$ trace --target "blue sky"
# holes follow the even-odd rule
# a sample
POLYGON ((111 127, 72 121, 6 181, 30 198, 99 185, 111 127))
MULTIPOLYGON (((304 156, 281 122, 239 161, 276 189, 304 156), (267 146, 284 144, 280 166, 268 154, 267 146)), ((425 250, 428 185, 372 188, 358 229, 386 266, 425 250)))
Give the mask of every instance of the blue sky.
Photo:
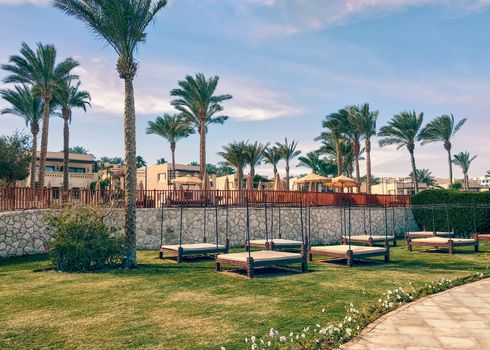
MULTIPOLYGON (((490 109, 490 1, 486 0, 235 0, 171 0, 148 31, 148 39, 138 52, 140 67, 135 83, 137 118, 137 152, 151 164, 161 157, 170 158, 169 145, 155 135, 145 135, 146 124, 162 112, 171 112, 169 91, 186 75, 198 72, 220 76, 219 92, 233 94, 233 100, 225 104, 225 111, 231 118, 225 125, 211 127, 208 134, 208 159, 212 162, 221 161, 216 154, 224 144, 234 140, 273 142, 287 138, 298 140, 303 154, 318 147, 312 139, 320 133, 320 123, 324 116, 346 105, 367 102, 380 111, 380 127, 396 112, 412 109, 425 114, 427 120, 437 115, 452 113, 458 118, 467 117, 468 121, 454 141, 454 152, 467 151, 478 155, 471 168, 470 176, 481 176, 490 169, 489 126, 487 114, 490 109)), ((98 156, 123 156, 123 85, 115 70, 115 53, 77 21, 50 7, 46 0, 0 0, 0 63, 6 63, 9 55, 17 53, 22 41, 32 44, 38 41, 55 44, 61 57, 73 56, 82 63, 78 71, 84 88, 92 92, 93 108, 86 113, 75 110, 71 130, 71 144, 83 146, 98 156)), ((377 176, 406 176, 410 170, 408 151, 374 147, 373 153, 373 173, 377 176)), ((446 155, 440 143, 416 148, 417 168, 429 168, 437 177, 447 177, 446 155)), ((198 160, 198 136, 194 135, 177 145, 177 161, 183 163, 198 160)), ((50 124, 49 150, 62 149, 62 121, 54 117, 50 124)), ((0 120, 0 135, 25 128, 20 118, 3 116, 0 120)), ((264 166, 257 170, 266 176, 272 171, 264 166)), ((294 167, 295 173, 306 173, 307 169, 294 167)), ((456 176, 461 177, 460 169, 456 169, 456 176)))

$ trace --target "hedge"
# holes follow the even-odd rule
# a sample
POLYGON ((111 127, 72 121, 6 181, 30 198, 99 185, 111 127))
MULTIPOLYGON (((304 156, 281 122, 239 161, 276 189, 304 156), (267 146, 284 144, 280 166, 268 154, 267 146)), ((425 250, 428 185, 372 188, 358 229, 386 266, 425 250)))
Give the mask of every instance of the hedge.
POLYGON ((476 230, 480 233, 490 233, 490 191, 484 192, 462 192, 455 190, 448 190, 436 189, 423 191, 411 197, 411 201, 412 205, 427 205, 427 208, 418 209, 414 208, 414 215, 420 227, 432 230, 434 222, 435 230, 439 231, 454 230, 459 235, 467 236, 475 232, 475 221, 476 223, 476 230), (467 206, 464 208, 458 208, 455 206, 467 206), (436 205, 433 209, 430 205, 436 205), (485 205, 486 208, 480 207, 485 205))

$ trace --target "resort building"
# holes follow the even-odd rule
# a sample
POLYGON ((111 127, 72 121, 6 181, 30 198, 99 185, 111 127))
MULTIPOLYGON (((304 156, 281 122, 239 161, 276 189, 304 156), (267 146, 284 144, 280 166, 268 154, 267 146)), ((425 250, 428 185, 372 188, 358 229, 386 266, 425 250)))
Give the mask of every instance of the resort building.
MULTIPOLYGON (((95 171, 97 166, 94 156, 90 154, 79 154, 69 153, 69 160, 68 170, 69 174, 69 188, 74 189, 78 189, 85 188, 93 182, 98 181, 98 173, 95 171)), ((63 184, 64 152, 47 152, 47 155, 45 169, 45 183, 47 187, 58 188, 62 188, 63 184)), ((36 157, 36 180, 38 182, 40 161, 40 152, 37 152, 36 157)), ((29 184, 30 174, 25 181, 20 183, 20 186, 31 186, 30 182, 29 184)))
MULTIPOLYGON (((164 164, 156 165, 140 168, 137 171, 137 180, 139 189, 158 190, 165 190, 174 189, 171 180, 175 178, 186 176, 199 177, 199 166, 195 166, 179 164, 175 164, 175 172, 172 168, 172 164, 168 163, 164 164)), ((216 177, 212 175, 209 178, 210 184, 208 189, 215 189, 216 177)), ((185 186, 185 189, 199 189, 199 186, 195 185, 185 186)))

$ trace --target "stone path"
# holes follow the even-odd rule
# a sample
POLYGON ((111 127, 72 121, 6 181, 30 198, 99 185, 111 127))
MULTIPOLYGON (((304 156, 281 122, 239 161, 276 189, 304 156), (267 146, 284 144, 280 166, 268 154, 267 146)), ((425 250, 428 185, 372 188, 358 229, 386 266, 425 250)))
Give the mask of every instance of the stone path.
POLYGON ((360 338, 343 346, 342 349, 357 350, 385 350, 400 349, 404 350, 463 349, 490 349, 490 278, 477 282, 455 288, 408 305, 385 316, 367 328, 360 338))

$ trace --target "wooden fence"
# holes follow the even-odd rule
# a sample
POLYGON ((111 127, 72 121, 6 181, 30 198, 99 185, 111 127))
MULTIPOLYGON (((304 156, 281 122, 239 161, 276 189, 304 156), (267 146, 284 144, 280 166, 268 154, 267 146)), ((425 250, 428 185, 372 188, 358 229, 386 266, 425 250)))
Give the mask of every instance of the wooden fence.
MULTIPOLYGON (((401 195, 373 195, 362 193, 301 192, 297 191, 217 190, 137 190, 137 208, 153 208, 179 206, 211 206, 218 205, 243 206, 248 202, 250 206, 266 202, 284 206, 299 205, 342 205, 347 204, 360 205, 407 206, 411 203, 409 196, 401 195)), ((57 189, 0 188, 0 211, 59 208, 65 204, 74 202, 90 206, 103 205, 124 206, 124 190, 89 190, 85 189, 64 191, 57 189)))

